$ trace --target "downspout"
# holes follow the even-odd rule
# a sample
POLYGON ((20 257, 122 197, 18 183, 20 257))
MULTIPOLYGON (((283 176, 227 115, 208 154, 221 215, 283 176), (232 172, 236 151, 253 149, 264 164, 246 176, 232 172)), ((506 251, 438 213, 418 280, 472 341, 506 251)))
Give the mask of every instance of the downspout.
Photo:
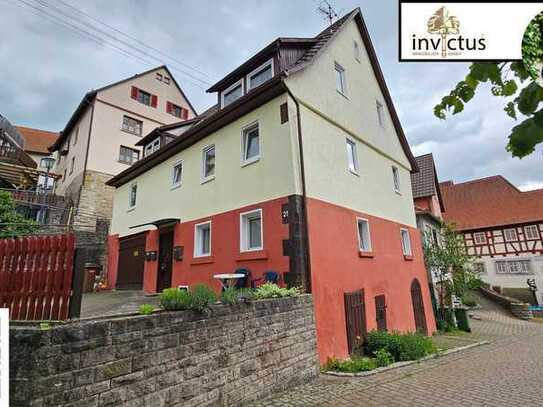
POLYGON ((306 248, 306 260, 305 286, 306 292, 310 293, 312 292, 311 285, 311 264, 310 255, 309 234, 307 208, 307 198, 306 185, 305 170, 303 148, 303 141, 301 123, 300 107, 297 99, 290 90, 287 85, 283 82, 288 94, 294 102, 296 107, 297 129, 297 133, 299 149, 300 170, 302 189, 302 219, 303 235, 302 240, 306 248))

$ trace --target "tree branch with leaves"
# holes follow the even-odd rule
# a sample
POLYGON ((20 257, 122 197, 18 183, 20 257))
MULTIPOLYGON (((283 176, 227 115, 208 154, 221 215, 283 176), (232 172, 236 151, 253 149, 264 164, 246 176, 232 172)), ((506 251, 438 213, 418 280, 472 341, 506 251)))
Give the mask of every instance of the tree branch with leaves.
POLYGON ((468 254, 462 236, 454 230, 453 226, 442 222, 437 232, 437 238, 433 239, 430 233, 426 235, 424 241, 424 256, 426 265, 430 271, 437 274, 439 282, 439 301, 441 316, 444 317, 444 309, 451 304, 451 300, 453 295, 459 298, 464 297, 467 291, 477 285, 479 278, 478 274, 473 271, 472 266, 472 258, 468 254))

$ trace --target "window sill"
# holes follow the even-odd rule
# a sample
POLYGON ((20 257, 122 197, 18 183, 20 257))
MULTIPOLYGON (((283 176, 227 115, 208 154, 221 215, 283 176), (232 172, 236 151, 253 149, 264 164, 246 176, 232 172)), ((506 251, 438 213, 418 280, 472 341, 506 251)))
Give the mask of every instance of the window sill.
POLYGON ((209 264, 214 263, 214 257, 212 256, 204 256, 200 257, 193 257, 193 259, 190 264, 192 265, 205 264, 209 264))
MULTIPOLYGON (((125 162, 127 161, 117 160, 118 163, 130 166, 134 163, 125 162)), ((136 162, 135 160, 134 164, 136 162)))
POLYGON ((268 254, 267 250, 256 250, 252 251, 240 252, 236 260, 236 261, 240 261, 259 260, 266 259, 268 258, 268 254))
POLYGON ((242 161, 241 166, 242 168, 257 162, 260 161, 260 156, 257 156, 257 157, 242 161))
POLYGON ((136 206, 132 207, 131 207, 126 210, 126 212, 131 212, 135 210, 136 208, 136 206))
POLYGON ((372 251, 362 251, 360 249, 358 253, 360 258, 373 258, 374 256, 374 252, 372 251))
POLYGON ((395 190, 395 193, 400 196, 402 195, 401 191, 399 190, 395 190))
POLYGON ((404 256, 404 260, 408 261, 412 261, 413 259, 413 255, 405 255, 404 253, 403 258, 404 256))
POLYGON ((359 172, 355 171, 351 169, 349 169, 349 172, 354 175, 358 177, 360 177, 360 176, 359 172))
POLYGON ((141 135, 141 133, 134 132, 121 128, 120 130, 125 133, 139 137, 143 137, 141 135))
POLYGON ((203 178, 201 181, 201 183, 202 185, 214 180, 215 178, 215 176, 209 176, 211 177, 203 178))
POLYGON ((175 184, 170 187, 170 190, 175 190, 181 187, 182 185, 180 182, 179 184, 175 184))

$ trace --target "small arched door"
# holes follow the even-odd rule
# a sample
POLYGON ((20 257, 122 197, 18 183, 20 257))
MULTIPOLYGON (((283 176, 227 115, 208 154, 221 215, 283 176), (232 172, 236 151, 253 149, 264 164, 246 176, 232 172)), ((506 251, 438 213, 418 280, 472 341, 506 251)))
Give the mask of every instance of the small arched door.
POLYGON ((411 288, 411 293, 413 309, 416 329, 417 331, 425 334, 426 335, 428 334, 422 294, 421 286, 417 278, 412 281, 411 288))

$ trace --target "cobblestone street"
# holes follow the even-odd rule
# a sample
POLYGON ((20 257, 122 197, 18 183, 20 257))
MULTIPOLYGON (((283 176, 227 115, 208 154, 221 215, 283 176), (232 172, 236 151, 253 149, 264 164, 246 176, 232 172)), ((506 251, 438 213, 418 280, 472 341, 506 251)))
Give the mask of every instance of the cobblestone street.
POLYGON ((322 376, 316 381, 257 404, 257 406, 524 406, 543 406, 543 324, 518 320, 485 299, 481 297, 482 309, 473 312, 480 320, 470 319, 474 333, 470 337, 479 340, 487 340, 492 343, 446 356, 364 378, 341 378, 322 376))

